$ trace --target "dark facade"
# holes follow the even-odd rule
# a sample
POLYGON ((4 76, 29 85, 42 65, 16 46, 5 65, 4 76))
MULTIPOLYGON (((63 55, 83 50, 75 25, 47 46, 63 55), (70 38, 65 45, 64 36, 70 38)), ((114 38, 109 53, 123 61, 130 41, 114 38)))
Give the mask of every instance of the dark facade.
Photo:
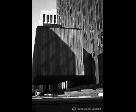
MULTIPOLYGON (((61 75, 68 75, 68 76, 72 75, 76 75, 76 72, 75 55, 71 50, 69 46, 64 42, 63 42, 57 34, 59 30, 63 27, 53 28, 57 26, 50 25, 52 26, 48 25, 46 26, 38 26, 36 30, 36 36, 34 53, 33 62, 33 72, 35 77, 33 79, 38 75, 45 76, 59 76, 60 80, 61 79, 61 75)), ((72 84, 74 84, 73 86, 85 85, 90 84, 95 84, 95 68, 94 61, 91 54, 90 54, 84 50, 83 53, 85 54, 83 55, 84 59, 85 71, 85 76, 88 76, 82 79, 85 81, 79 80, 72 80, 72 77, 67 80, 66 79, 59 82, 60 81, 54 80, 54 79, 47 82, 47 79, 46 81, 46 85, 44 82, 44 84, 42 83, 41 85, 45 85, 40 87, 41 90, 49 91, 49 85, 52 85, 52 88, 59 88, 55 86, 57 86, 63 82, 67 81, 72 84), (74 82, 69 82, 72 81, 74 82)), ((73 85, 69 85, 70 88, 73 85)), ((38 84, 38 83, 36 84, 37 86, 38 84)), ((40 82, 39 84, 40 85, 40 82)))
POLYGON ((96 69, 95 64, 94 58, 93 60, 92 54, 88 53, 84 48, 83 52, 83 56, 84 60, 83 58, 84 67, 84 71, 85 75, 90 75, 91 79, 90 77, 90 80, 92 84, 96 84, 95 73, 96 69))
POLYGON ((37 44, 36 50, 37 54, 37 71, 37 75, 75 75, 75 64, 74 55, 68 46, 68 45, 65 44, 55 32, 57 32, 57 28, 53 28, 53 25, 52 28, 48 26, 38 26, 36 32, 36 39, 35 44, 37 44))
MULTIPOLYGON (((49 25, 45 26, 38 26, 36 30, 36 35, 34 51, 33 60, 33 73, 32 78, 33 82, 35 78, 37 75, 47 76, 46 75, 50 76, 51 75, 75 75, 75 56, 74 54, 66 43, 63 42, 57 34, 58 30, 62 30, 60 29, 62 28, 56 25, 49 25)), ((49 86, 50 85, 52 85, 52 81, 45 85, 48 86, 48 87, 42 87, 44 86, 39 87, 42 89, 45 88, 49 88, 49 86)))

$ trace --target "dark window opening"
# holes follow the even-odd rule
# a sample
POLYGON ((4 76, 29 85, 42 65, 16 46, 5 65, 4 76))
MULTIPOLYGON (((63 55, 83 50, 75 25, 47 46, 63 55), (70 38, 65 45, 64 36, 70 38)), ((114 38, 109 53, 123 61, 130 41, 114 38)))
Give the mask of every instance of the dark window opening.
POLYGON ((100 19, 100 30, 102 27, 102 16, 100 19))
POLYGON ((47 15, 47 24, 49 21, 49 15, 47 15))
POLYGON ((90 2, 90 7, 92 7, 93 1, 94 0, 89 0, 90 2))
POLYGON ((45 21, 45 14, 43 14, 43 25, 45 21))
POLYGON ((85 6, 83 9, 83 16, 85 16, 86 15, 85 10, 85 6))
POLYGON ((99 31, 99 19, 97 22, 97 31, 99 31))
POLYGON ((78 11, 80 11, 80 3, 79 5, 78 9, 79 7, 78 11))
POLYGON ((91 23, 93 19, 93 11, 91 11, 91 23))
POLYGON ((70 17, 72 14, 72 8, 70 8, 70 17))
POLYGON ((98 2, 99 6, 99 12, 101 12, 101 2, 100 1, 98 2))
POLYGON ((52 15, 50 15, 50 23, 52 23, 52 15))
POLYGON ((79 16, 78 18, 78 26, 79 24, 79 16))
POLYGON ((56 15, 54 15, 54 25, 56 22, 56 15))
POLYGON ((96 5, 96 17, 98 14, 98 10, 99 6, 98 8, 98 2, 96 5))

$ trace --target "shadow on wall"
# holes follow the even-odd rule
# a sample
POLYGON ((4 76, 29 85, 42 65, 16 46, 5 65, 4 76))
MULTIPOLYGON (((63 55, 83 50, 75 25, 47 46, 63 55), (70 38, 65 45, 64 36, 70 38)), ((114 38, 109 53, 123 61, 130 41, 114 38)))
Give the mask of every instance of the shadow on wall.
MULTIPOLYGON (((73 76, 77 75, 76 74, 75 66, 75 54, 73 53, 68 45, 60 39, 60 37, 54 32, 56 32, 56 28, 58 28, 58 25, 53 25, 49 26, 38 26, 36 30, 36 37, 34 50, 33 63, 33 77, 35 77, 33 83, 35 85, 52 85, 52 86, 55 90, 55 85, 63 81, 72 80, 73 76), (65 76, 68 75, 67 77, 65 76)), ((86 57, 86 52, 84 49, 84 58, 85 71, 85 75, 84 79, 74 80, 75 82, 74 86, 78 85, 95 84, 93 73, 94 75, 94 68, 92 59, 90 53, 89 55, 88 53, 86 57)), ((47 88, 49 89, 49 87, 45 87, 47 88)), ((50 91, 49 90, 45 90, 48 91, 50 91)))
POLYGON ((83 57, 84 71, 85 75, 90 75, 91 76, 91 80, 92 84, 95 84, 96 83, 95 74, 95 70, 96 70, 95 66, 95 62, 92 56, 92 54, 88 53, 84 48, 83 51, 83 57))
POLYGON ((36 35, 34 51, 33 62, 33 77, 35 77, 38 75, 73 75, 77 74, 75 72, 75 54, 73 53, 68 45, 60 39, 60 38, 55 32, 55 30, 60 26, 56 25, 53 25, 53 24, 50 26, 38 26, 36 30, 36 35), (50 29, 51 28, 53 29, 50 29))

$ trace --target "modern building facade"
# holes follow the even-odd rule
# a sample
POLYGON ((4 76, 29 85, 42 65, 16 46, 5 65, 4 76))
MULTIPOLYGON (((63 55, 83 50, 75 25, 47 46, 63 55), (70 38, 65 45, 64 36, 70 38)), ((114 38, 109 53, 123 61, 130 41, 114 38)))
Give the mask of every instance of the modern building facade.
MULTIPOLYGON (((74 40, 73 44, 74 43, 79 43, 72 46, 76 47, 74 46, 79 45, 81 46, 76 49, 75 53, 77 57, 76 61, 80 66, 76 66, 81 69, 81 65, 82 67, 82 75, 86 75, 83 72, 85 68, 83 61, 83 55, 84 50, 91 54, 95 62, 95 71, 96 81, 98 84, 100 80, 99 78, 100 74, 102 74, 99 69, 103 69, 103 67, 99 67, 100 60, 103 60, 98 58, 103 52, 103 0, 57 0, 57 7, 58 23, 64 27, 68 28, 72 28, 81 29, 79 33, 75 32, 77 33, 72 32, 71 35, 70 40, 74 40), (81 53, 77 55, 77 51, 81 53), (81 41, 76 41, 79 40, 81 41)), ((89 54, 88 56, 90 56, 89 54)))
POLYGON ((33 60, 33 79, 38 75, 44 75, 42 76, 49 75, 74 75, 76 74, 75 69, 75 56, 74 54, 66 43, 62 41, 58 35, 57 34, 58 31, 60 26, 53 24, 55 25, 50 25, 38 26, 36 30, 36 35, 35 46, 33 60))
MULTIPOLYGON (((32 80, 34 80, 35 76, 40 75, 44 75, 42 76, 49 75, 78 75, 80 76, 89 75, 91 76, 90 83, 94 84, 98 84, 99 83, 103 84, 103 0, 56 0, 57 5, 57 9, 56 14, 43 13, 42 16, 42 20, 43 26, 38 26, 36 30, 36 37, 34 50, 33 63, 33 76, 32 80)), ((68 86, 63 83, 61 83, 61 87, 59 88, 64 88, 68 86)), ((45 87, 40 87, 43 88, 45 87)))

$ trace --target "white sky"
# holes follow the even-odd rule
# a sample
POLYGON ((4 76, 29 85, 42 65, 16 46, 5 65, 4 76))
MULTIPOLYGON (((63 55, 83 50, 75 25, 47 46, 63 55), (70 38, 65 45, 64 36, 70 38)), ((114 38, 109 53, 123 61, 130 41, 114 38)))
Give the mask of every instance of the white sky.
POLYGON ((53 9, 56 9, 56 0, 32 0, 32 59, 33 57, 33 53, 35 40, 36 28, 39 24, 40 16, 42 10, 49 10, 49 11, 53 9))

